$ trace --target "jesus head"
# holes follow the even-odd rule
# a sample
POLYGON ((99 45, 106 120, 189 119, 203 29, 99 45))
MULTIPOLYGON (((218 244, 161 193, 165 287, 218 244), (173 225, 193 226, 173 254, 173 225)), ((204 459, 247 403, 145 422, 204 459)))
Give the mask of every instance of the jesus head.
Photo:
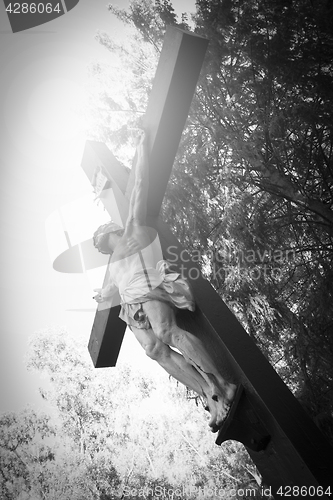
POLYGON ((95 232, 93 236, 93 243, 95 247, 100 252, 104 254, 112 254, 116 245, 123 234, 125 230, 115 223, 111 221, 110 222, 100 226, 95 232))

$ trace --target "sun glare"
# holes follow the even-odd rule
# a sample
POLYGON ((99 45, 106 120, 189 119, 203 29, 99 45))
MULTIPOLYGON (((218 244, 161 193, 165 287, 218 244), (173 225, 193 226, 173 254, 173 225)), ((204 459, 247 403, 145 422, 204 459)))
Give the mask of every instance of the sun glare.
POLYGON ((75 138, 83 129, 82 119, 79 115, 79 111, 83 106, 85 98, 85 93, 82 87, 73 81, 61 78, 46 80, 36 87, 30 97, 28 108, 28 113, 31 124, 37 133, 48 140, 63 141, 75 138))

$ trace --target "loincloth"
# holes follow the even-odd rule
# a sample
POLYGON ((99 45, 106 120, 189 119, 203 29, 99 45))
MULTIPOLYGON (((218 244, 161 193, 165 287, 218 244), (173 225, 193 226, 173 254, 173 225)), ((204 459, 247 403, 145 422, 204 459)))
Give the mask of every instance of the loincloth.
MULTIPOLYGON (((121 305, 121 309, 119 317, 128 324, 129 327, 133 326, 142 329, 150 329, 151 325, 149 319, 143 309, 142 303, 152 300, 157 300, 169 304, 172 308, 185 309, 192 311, 195 309, 195 304, 193 295, 189 284, 187 280, 177 273, 166 273, 163 276, 162 282, 156 287, 151 290, 147 293, 129 302, 123 302, 121 305)), ((168 264, 164 260, 166 270, 168 270, 168 264)))

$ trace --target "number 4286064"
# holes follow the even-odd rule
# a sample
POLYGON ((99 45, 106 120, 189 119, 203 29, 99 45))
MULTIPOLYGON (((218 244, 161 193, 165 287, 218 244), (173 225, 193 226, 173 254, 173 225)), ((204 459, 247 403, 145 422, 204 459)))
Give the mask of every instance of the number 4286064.
POLYGON ((45 4, 41 2, 37 3, 31 3, 29 4, 25 2, 21 3, 15 2, 17 3, 11 3, 7 6, 6 11, 11 14, 33 14, 37 13, 41 14, 45 13, 49 14, 53 12, 62 13, 62 9, 59 2, 53 7, 52 3, 47 3, 45 4))

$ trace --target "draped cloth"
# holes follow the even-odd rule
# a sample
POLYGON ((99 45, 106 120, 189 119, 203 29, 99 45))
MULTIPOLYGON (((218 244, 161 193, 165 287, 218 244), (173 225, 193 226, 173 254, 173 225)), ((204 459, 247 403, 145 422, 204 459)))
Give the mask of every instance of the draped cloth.
POLYGON ((141 270, 136 272, 128 283, 125 289, 121 290, 121 294, 122 302, 119 317, 125 321, 129 327, 133 326, 137 328, 146 329, 151 328, 149 319, 143 310, 142 304, 151 300, 158 300, 169 304, 172 308, 187 309, 194 312, 195 306, 194 298, 188 281, 181 274, 170 271, 170 263, 164 260, 160 260, 157 264, 155 269, 151 268, 141 270))

